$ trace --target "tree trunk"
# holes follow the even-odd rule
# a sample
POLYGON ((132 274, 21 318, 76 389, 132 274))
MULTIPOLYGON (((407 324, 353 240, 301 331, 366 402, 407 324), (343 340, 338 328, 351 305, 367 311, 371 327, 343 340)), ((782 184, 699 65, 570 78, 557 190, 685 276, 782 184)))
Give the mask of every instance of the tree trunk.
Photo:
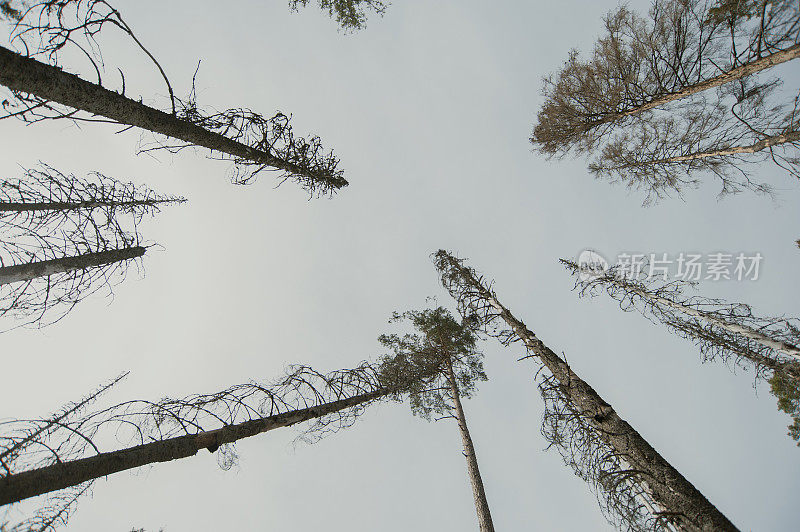
MULTIPOLYGON (((740 335, 753 340, 764 346, 779 352, 800 362, 800 348, 782 341, 776 340, 761 332, 743 325, 731 323, 686 305, 676 302, 664 297, 651 294, 643 290, 633 288, 632 291, 643 298, 650 300, 677 310, 688 315, 707 322, 719 327, 729 332, 740 335)), ((764 363, 763 361, 757 360, 758 363, 764 363)))
POLYGON ((0 478, 0 506, 73 486, 118 472, 146 465, 189 457, 205 448, 214 453, 219 446, 275 429, 292 425, 361 404, 392 393, 392 389, 384 389, 360 395, 349 398, 224 427, 215 430, 166 439, 76 460, 58 463, 41 468, 14 474, 0 478))
POLYGON ((633 116, 661 106, 725 84, 745 77, 774 66, 800 57, 800 43, 786 49, 752 61, 706 80, 694 84, 675 92, 660 95, 645 103, 628 110, 609 114, 600 119, 591 121, 588 125, 587 129, 618 120, 629 116, 633 116))
POLYGON ((0 286, 11 283, 31 280, 60 273, 97 267, 116 262, 138 258, 145 254, 147 248, 139 246, 83 254, 71 257, 67 257, 10 266, 0 267, 0 286))
POLYGON ((737 529, 711 502, 671 465, 589 385, 573 372, 570 366, 542 342, 520 321, 513 316, 497 299, 492 292, 479 282, 473 274, 454 260, 448 265, 459 270, 461 277, 480 298, 491 306, 510 327, 531 353, 537 356, 559 382, 563 393, 578 409, 606 443, 614 449, 632 468, 647 473, 638 480, 646 489, 656 504, 666 509, 671 516, 682 517, 679 527, 686 530, 715 531, 736 531, 737 529))
POLYGON ((452 365, 452 360, 448 355, 447 360, 447 377, 454 400, 457 421, 459 428, 464 449, 463 453, 466 459, 479 525, 479 531, 484 532, 495 532, 484 487, 480 473, 476 454, 464 413, 459 391, 452 365))
POLYGON ((5 212, 57 211, 63 211, 87 209, 92 209, 104 207, 126 208, 141 207, 151 207, 163 203, 170 203, 176 201, 172 199, 165 199, 161 200, 141 200, 119 201, 109 201, 99 200, 75 202, 4 202, 0 201, 0 213, 5 212))
MULTIPOLYGON (((265 151, 256 149, 172 115, 145 105, 101 86, 81 79, 56 67, 42 63, 0 46, 0 83, 14 90, 34 95, 40 98, 111 119, 120 124, 133 126, 215 151, 225 153, 233 157, 278 168, 294 174, 329 180, 329 177, 310 175, 305 169, 276 157, 265 151)), ((338 186, 347 185, 342 178, 338 186)))
POLYGON ((725 149, 705 151, 684 155, 646 161, 621 165, 609 168, 611 170, 620 170, 637 167, 693 161, 707 158, 756 153, 771 147, 793 142, 800 141, 800 131, 793 131, 788 133, 765 138, 753 144, 745 146, 737 146, 725 149))

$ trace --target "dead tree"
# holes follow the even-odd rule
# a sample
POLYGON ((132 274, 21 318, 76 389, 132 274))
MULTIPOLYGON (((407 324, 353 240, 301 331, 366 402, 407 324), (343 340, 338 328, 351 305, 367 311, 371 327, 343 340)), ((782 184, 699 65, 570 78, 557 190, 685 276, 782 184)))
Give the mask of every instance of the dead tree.
MULTIPOLYGON (((800 393, 800 320, 783 317, 761 317, 754 315, 750 306, 743 303, 730 304, 718 299, 684 295, 684 291, 693 285, 683 280, 668 281, 623 275, 614 268, 583 275, 579 264, 561 259, 562 264, 576 277, 576 288, 582 297, 604 292, 618 302, 622 310, 637 311, 653 322, 664 324, 673 332, 694 342, 699 348, 704 362, 718 359, 728 364, 753 369, 757 379, 769 380, 774 395, 779 399, 779 408, 793 417, 795 425, 800 426, 800 407, 792 405, 791 395, 800 393)), ((790 436, 800 442, 800 433, 790 429, 790 436)))
POLYGON ((455 420, 459 428, 480 529, 484 532, 494 531, 490 510, 479 468, 473 440, 469 431, 461 399, 473 395, 477 382, 487 380, 482 363, 482 354, 476 350, 477 335, 467 323, 458 323, 446 309, 441 307, 421 311, 410 311, 394 315, 393 321, 408 320, 420 334, 407 334, 401 337, 395 334, 380 336, 379 341, 393 352, 393 356, 384 358, 382 369, 384 374, 398 375, 405 380, 414 375, 429 374, 427 378, 416 380, 414 386, 408 392, 413 413, 429 420, 433 414, 455 420))
POLYGON ((448 252, 441 250, 435 254, 434 261, 443 285, 455 299, 460 312, 507 345, 517 341, 523 342, 531 357, 538 359, 549 372, 539 384, 547 404, 555 396, 557 408, 546 413, 543 433, 553 445, 557 445, 565 458, 565 462, 573 467, 578 475, 592 483, 608 519, 627 530, 666 529, 674 527, 684 530, 737 530, 735 526, 684 477, 671 465, 586 382, 577 375, 566 361, 549 348, 501 303, 489 282, 448 252))
POLYGON ((800 95, 789 105, 770 98, 778 83, 756 86, 743 81, 730 85, 710 102, 703 99, 673 112, 653 113, 648 120, 632 124, 605 144, 599 155, 588 168, 597 177, 620 181, 630 188, 643 190, 647 193, 646 204, 675 192, 679 194, 686 185, 696 185, 699 181, 697 174, 704 172, 717 177, 722 185, 720 195, 735 193, 747 188, 759 193, 771 193, 771 186, 755 181, 750 177, 749 167, 769 160, 794 177, 800 178, 800 95))
POLYGON ((162 206, 186 202, 185 198, 158 194, 151 189, 120 181, 96 172, 84 179, 71 174, 65 174, 45 164, 41 164, 38 168, 26 169, 22 178, 0 179, 0 228, 10 228, 33 233, 46 233, 67 225, 81 227, 88 223, 96 224, 101 227, 112 224, 123 215, 130 218, 130 222, 135 226, 146 216, 152 216, 158 213, 162 206))
POLYGON ((4 241, 0 247, 0 315, 22 320, 17 326, 28 325, 42 327, 59 321, 81 301, 90 295, 102 289, 110 289, 125 278, 129 267, 146 254, 147 247, 140 244, 137 235, 121 233, 109 238, 105 230, 105 235, 96 239, 89 237, 85 232, 79 235, 72 234, 36 239, 30 246, 4 241))
POLYGON ((250 182, 257 173, 266 170, 280 170, 282 181, 292 179, 313 195, 328 195, 347 185, 334 154, 325 152, 318 137, 303 138, 294 136, 287 115, 279 112, 269 119, 249 109, 231 109, 219 112, 202 110, 196 103, 194 85, 187 100, 178 99, 163 68, 139 40, 117 10, 104 0, 37 0, 22 11, 20 20, 16 22, 11 41, 22 53, 0 47, 0 83, 11 90, 3 104, 4 114, 1 118, 17 117, 28 122, 64 118, 77 121, 98 121, 139 128, 155 135, 155 145, 143 147, 142 151, 162 150, 177 151, 192 146, 208 148, 212 157, 233 161, 234 165, 233 182, 241 184, 250 182), (126 96, 124 78, 119 92, 109 89, 103 77, 104 65, 96 37, 105 27, 114 27, 123 32, 153 63, 164 81, 170 96, 170 109, 166 112, 126 96), (59 68, 59 57, 67 49, 77 52, 87 59, 96 81, 87 81, 59 68))
POLYGON ((0 505, 12 504, 33 497, 62 490, 85 490, 93 480, 114 473, 152 464, 191 457, 204 448, 215 454, 221 467, 230 468, 236 461, 234 442, 278 428, 313 420, 302 436, 304 440, 321 438, 325 435, 351 426, 369 405, 382 401, 400 400, 432 368, 420 368, 418 373, 389 373, 379 366, 364 362, 356 368, 321 374, 306 366, 292 366, 284 378, 268 384, 253 382, 238 385, 213 394, 156 401, 131 401, 85 413, 86 406, 99 392, 43 420, 16 420, 0 422, 0 505), (128 442, 130 446, 117 450, 103 451, 101 442, 106 441, 128 442))
MULTIPOLYGON (((352 32, 365 28, 367 17, 366 11, 372 11, 381 16, 385 13, 387 4, 379 0, 316 0, 320 8, 327 11, 329 16, 334 17, 342 30, 346 32, 352 32)), ((290 9, 295 12, 302 7, 306 7, 310 0, 289 0, 290 9)))
POLYGON ((141 242, 138 225, 143 216, 155 214, 164 205, 183 202, 183 198, 158 195, 149 189, 128 184, 98 174, 91 180, 63 174, 44 165, 40 169, 27 171, 22 179, 0 181, 0 315, 22 319, 21 325, 45 326, 61 319, 80 301, 101 289, 108 289, 125 278, 128 268, 144 256, 149 246, 141 242))
POLYGON ((800 11, 795 0, 655 0, 646 20, 624 6, 606 16, 606 34, 599 39, 589 60, 581 60, 576 51, 571 52, 565 66, 556 74, 544 80, 543 95, 545 99, 530 140, 540 152, 550 156, 593 151, 615 128, 633 119, 648 120, 647 113, 652 110, 760 72, 775 65, 800 57, 800 11))

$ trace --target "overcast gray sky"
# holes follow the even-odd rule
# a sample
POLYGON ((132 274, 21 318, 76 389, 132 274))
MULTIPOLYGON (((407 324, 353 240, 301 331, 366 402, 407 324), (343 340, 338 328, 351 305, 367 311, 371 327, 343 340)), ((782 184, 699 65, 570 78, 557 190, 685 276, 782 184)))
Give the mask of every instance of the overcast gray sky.
MULTIPOLYGON (((779 412, 765 384, 754 387, 752 374, 700 362, 696 348, 636 314, 621 312, 610 299, 579 300, 558 260, 592 247, 611 258, 622 252, 663 253, 761 252, 764 258, 757 282, 703 282, 703 295, 748 302, 764 315, 799 314, 797 291, 800 186, 797 181, 764 165, 757 175, 781 190, 777 201, 745 194, 717 202, 718 185, 710 181, 684 198, 643 209, 640 196, 590 177, 583 161, 547 161, 533 153, 527 139, 540 103, 540 78, 560 66, 571 48, 589 50, 613 1, 509 2, 399 0, 357 35, 341 35, 334 22, 313 7, 292 15, 284 2, 175 0, 120 2, 116 5, 184 94, 200 58, 199 103, 220 108, 246 106, 268 115, 277 110, 293 114, 297 134, 316 133, 339 155, 351 185, 332 199, 312 200, 290 182, 276 190, 270 173, 248 188, 229 185, 225 165, 190 150, 175 156, 135 156, 138 133, 92 124, 0 122, 0 175, 14 177, 41 160, 63 171, 83 175, 93 170, 189 198, 189 204, 168 209, 141 227, 144 237, 163 246, 147 253, 142 271, 115 288, 114 300, 97 295, 82 303, 62 322, 42 330, 20 329, 0 335, 3 357, 0 418, 43 416, 125 369, 132 373, 109 397, 117 401, 210 392, 253 379, 273 380, 290 363, 310 364, 322 372, 351 366, 382 353, 376 337, 392 328, 386 322, 393 310, 424 307, 426 295, 453 305, 438 283, 428 255, 441 247, 455 251, 492 279, 502 301, 585 379, 742 530, 795 530, 800 479, 800 449, 785 435, 789 417, 779 412)), ((93 496, 83 499, 68 528, 87 531, 144 529, 171 532, 206 530, 474 530, 475 512, 456 425, 413 418, 407 404, 372 407, 355 426, 312 445, 293 445, 296 429, 276 431, 239 443, 240 467, 221 472, 210 453, 97 481, 93 496)), ((609 530, 586 483, 574 476, 539 434, 543 405, 533 382, 534 364, 515 362, 523 352, 489 341, 483 346, 489 380, 465 405, 496 526, 500 530, 609 530)), ((151 68, 120 39, 103 40, 105 54, 125 67, 128 92, 155 103, 165 92, 151 68)), ((796 87, 799 78, 793 64, 775 71, 796 87)), ((649 3, 635 0, 630 6, 644 11, 649 3)))

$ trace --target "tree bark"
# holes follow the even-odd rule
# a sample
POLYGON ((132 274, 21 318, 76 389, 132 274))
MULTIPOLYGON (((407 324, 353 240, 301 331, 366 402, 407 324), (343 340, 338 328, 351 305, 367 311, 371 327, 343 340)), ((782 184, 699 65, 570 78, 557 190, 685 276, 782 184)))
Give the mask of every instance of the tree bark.
POLYGON ((0 286, 11 283, 31 280, 60 273, 97 267, 116 262, 138 258, 145 254, 147 248, 139 246, 82 254, 72 257, 67 257, 10 266, 0 267, 0 286))
POLYGON ((628 110, 609 114, 600 119, 594 120, 588 124, 587 129, 641 113, 704 91, 745 77, 774 66, 800 57, 800 43, 783 50, 754 60, 704 81, 696 83, 678 91, 660 95, 645 103, 628 110))
MULTIPOLYGON (((237 158, 278 168, 294 174, 330 180, 323 176, 310 175, 307 170, 272 155, 268 152, 256 149, 172 115, 145 105, 101 86, 81 79, 56 67, 45 64, 0 46, 0 83, 11 89, 34 95, 40 98, 111 119, 120 124, 133 126, 215 151, 225 153, 237 158)), ((347 185, 343 178, 339 186, 347 185)))
POLYGON ((467 424, 465 415, 460 398, 460 394, 452 364, 452 360, 448 355, 447 360, 447 377, 453 397, 456 413, 456 418, 460 432, 469 475, 479 524, 479 531, 484 532, 495 532, 486 495, 478 464, 476 453, 467 424))
POLYGON ((650 494, 655 503, 664 508, 672 515, 684 517, 679 525, 683 530, 716 531, 734 531, 739 530, 712 503, 670 464, 587 383, 576 374, 567 363, 541 341, 519 320, 512 315, 497 299, 489 289, 478 281, 471 272, 453 260, 449 264, 450 268, 458 269, 462 279, 468 282, 473 293, 489 304, 510 327, 531 353, 537 356, 559 382, 563 393, 583 414, 604 441, 610 446, 634 469, 646 472, 646 476, 639 479, 650 494))
POLYGON ((0 212, 20 212, 43 211, 60 211, 90 209, 105 207, 125 208, 140 207, 149 207, 164 203, 169 203, 177 200, 169 199, 161 200, 142 200, 120 201, 109 201, 99 200, 76 202, 4 202, 0 201, 0 212))
MULTIPOLYGON (((729 332, 740 335, 753 340, 768 348, 772 349, 796 360, 800 362, 800 347, 792 345, 782 341, 776 340, 761 332, 743 325, 731 323, 686 305, 676 302, 664 297, 651 294, 643 290, 633 288, 632 291, 641 297, 650 300, 677 310, 683 313, 719 327, 729 332)), ((764 364, 764 360, 754 360, 758 363, 764 364)))
POLYGON ((773 146, 800 141, 800 131, 793 131, 788 133, 765 138, 753 144, 745 146, 737 146, 725 149, 704 151, 690 154, 646 161, 621 165, 609 168, 611 170, 620 170, 637 167, 693 161, 707 158, 756 153, 773 146))
POLYGON ((69 487, 118 472, 146 465, 189 457, 204 449, 214 452, 219 446, 281 427, 286 427, 370 401, 389 394, 395 390, 385 388, 374 392, 359 395, 349 398, 224 427, 219 429, 166 439, 76 460, 58 463, 41 468, 14 474, 0 478, 0 506, 69 487))

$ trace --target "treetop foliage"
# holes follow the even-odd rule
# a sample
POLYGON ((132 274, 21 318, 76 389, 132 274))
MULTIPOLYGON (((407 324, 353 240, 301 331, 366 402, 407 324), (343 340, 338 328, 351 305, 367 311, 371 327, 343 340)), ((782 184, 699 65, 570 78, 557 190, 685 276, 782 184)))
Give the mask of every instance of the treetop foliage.
POLYGON ((774 8, 780 4, 782 0, 717 0, 716 4, 711 7, 708 12, 710 22, 734 24, 737 19, 749 19, 760 15, 763 11, 774 8))
POLYGON ((778 408, 791 416, 793 422, 789 427, 788 435, 797 442, 800 447, 800 381, 775 372, 769 381, 771 392, 778 400, 778 408))
MULTIPOLYGON (((366 28, 367 12, 372 11, 381 16, 384 14, 388 4, 378 0, 317 0, 320 8, 327 11, 330 17, 336 17, 336 20, 342 30, 346 32, 353 32, 361 29, 366 28)), ((289 4, 292 11, 298 11, 302 7, 306 7, 310 0, 290 0, 289 4)))
POLYGON ((615 126, 631 120, 661 98, 673 96, 687 96, 692 87, 749 62, 786 49, 800 42, 800 14, 796 2, 789 0, 754 1, 750 0, 679 0, 655 0, 647 18, 623 6, 605 16, 605 34, 598 39, 590 58, 582 59, 576 50, 571 51, 563 67, 556 73, 544 79, 542 92, 545 99, 530 140, 542 154, 552 156, 590 152, 602 143, 615 126))
POLYGON ((387 382, 402 383, 404 391, 409 394, 412 412, 430 421, 432 414, 448 414, 452 410, 450 386, 448 380, 448 364, 452 364, 454 376, 460 397, 471 397, 476 390, 476 382, 487 380, 482 361, 482 355, 476 348, 477 334, 470 324, 456 321, 450 312, 442 307, 432 309, 394 313, 391 322, 407 321, 418 332, 401 335, 385 334, 379 337, 380 344, 392 351, 393 355, 386 355, 381 359, 379 372, 387 382))

